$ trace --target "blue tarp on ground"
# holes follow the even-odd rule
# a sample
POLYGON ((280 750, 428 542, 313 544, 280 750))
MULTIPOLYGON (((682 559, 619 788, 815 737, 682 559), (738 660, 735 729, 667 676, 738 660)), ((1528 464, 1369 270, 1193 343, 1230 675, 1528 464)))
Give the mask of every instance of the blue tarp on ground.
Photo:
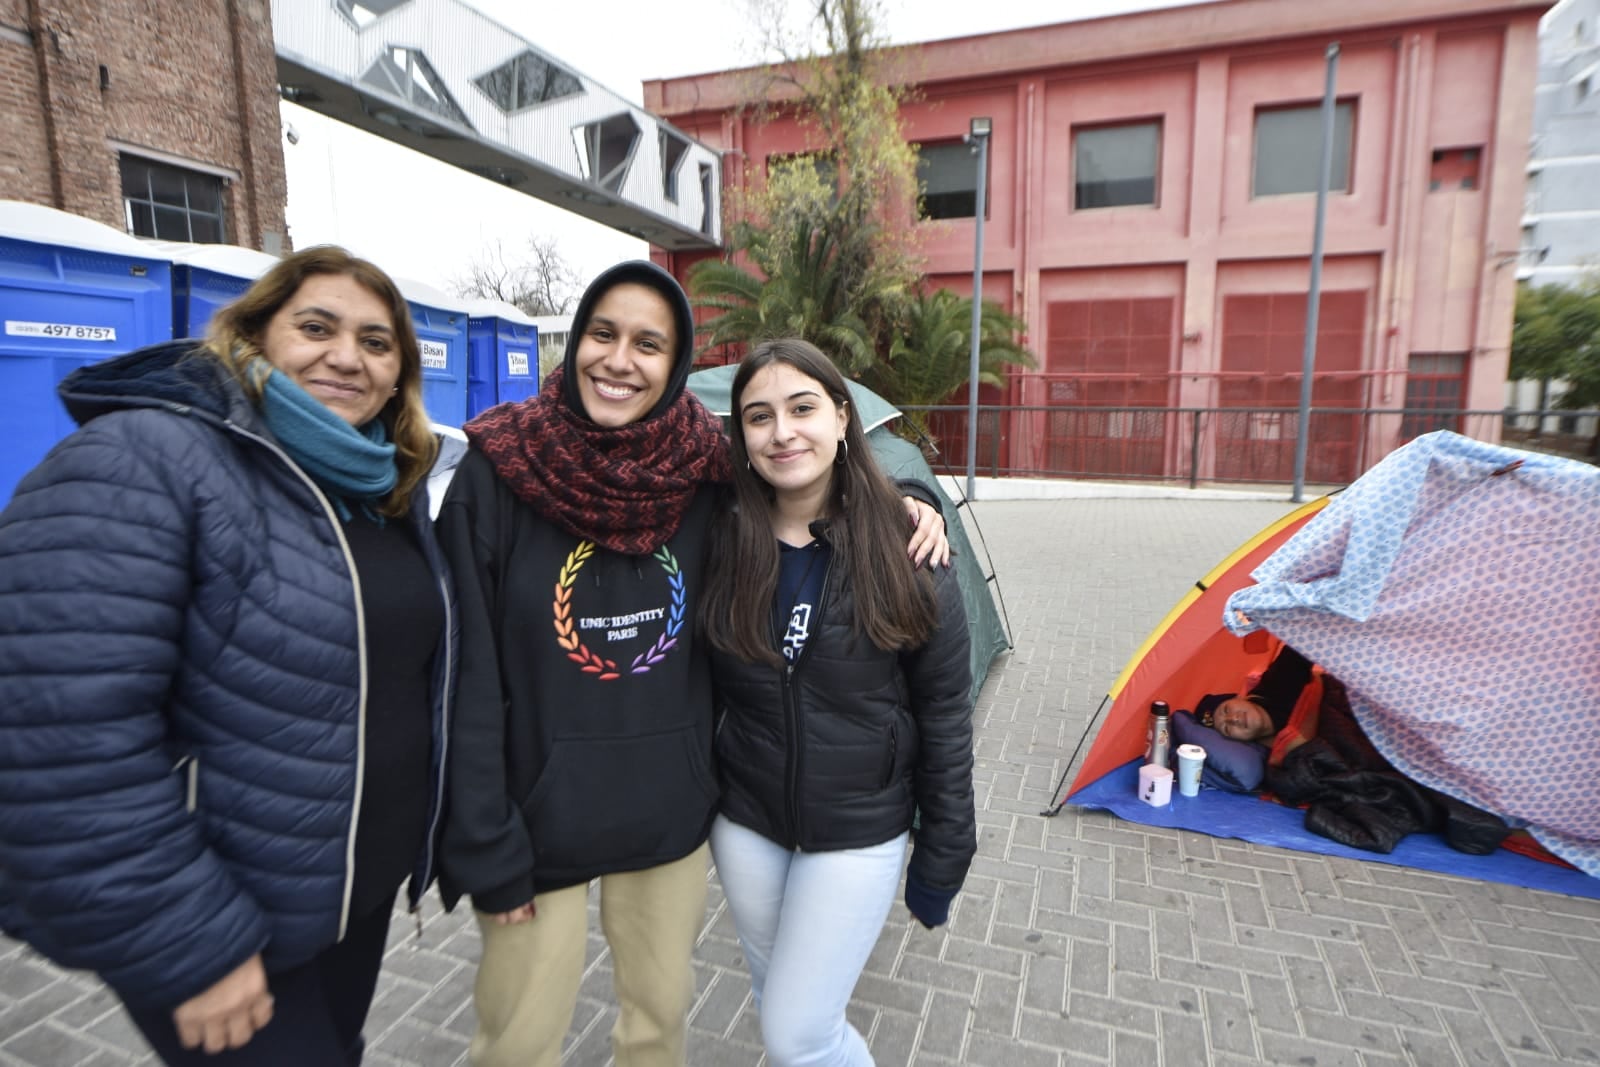
POLYGON ((1304 812, 1254 796, 1205 788, 1194 798, 1173 794, 1170 804, 1157 808, 1136 799, 1139 760, 1135 759, 1072 794, 1071 803, 1093 810, 1105 810, 1131 822, 1192 831, 1300 851, 1396 865, 1600 900, 1600 880, 1575 869, 1540 861, 1502 848, 1489 855, 1469 855, 1450 848, 1438 834, 1411 834, 1390 853, 1382 854, 1349 847, 1304 829, 1304 812))

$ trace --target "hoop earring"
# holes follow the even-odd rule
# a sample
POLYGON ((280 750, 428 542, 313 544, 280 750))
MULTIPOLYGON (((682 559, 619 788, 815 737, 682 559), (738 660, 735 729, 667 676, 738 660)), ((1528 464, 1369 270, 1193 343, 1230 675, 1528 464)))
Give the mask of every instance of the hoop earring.
POLYGON ((848 439, 841 439, 839 443, 841 447, 836 453, 835 465, 842 465, 846 463, 848 458, 848 439))
POLYGON ((747 459, 747 471, 753 473, 753 466, 750 460, 747 459))

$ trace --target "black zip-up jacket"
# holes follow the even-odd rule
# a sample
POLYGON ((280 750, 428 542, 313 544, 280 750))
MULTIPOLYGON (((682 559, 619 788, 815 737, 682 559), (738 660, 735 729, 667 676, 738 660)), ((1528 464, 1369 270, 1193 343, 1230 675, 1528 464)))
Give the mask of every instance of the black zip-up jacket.
POLYGON ((912 873, 930 889, 959 890, 976 849, 968 628, 955 571, 934 569, 939 621, 931 639, 919 649, 899 653, 881 651, 863 634, 853 633, 853 600, 843 563, 836 559, 826 579, 820 620, 793 667, 751 663, 713 649, 712 669, 719 696, 717 750, 724 816, 787 847, 811 852, 866 847, 892 839, 912 826, 914 813, 921 811, 911 862, 912 873))

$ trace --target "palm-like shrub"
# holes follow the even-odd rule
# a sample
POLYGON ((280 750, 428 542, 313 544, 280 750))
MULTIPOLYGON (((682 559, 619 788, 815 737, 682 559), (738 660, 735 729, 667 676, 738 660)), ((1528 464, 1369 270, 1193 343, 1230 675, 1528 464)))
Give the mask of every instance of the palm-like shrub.
POLYGON ((858 377, 873 363, 876 349, 874 323, 884 321, 900 302, 899 294, 886 287, 861 286, 838 253, 838 244, 829 231, 802 219, 781 233, 782 237, 751 227, 735 237, 735 245, 745 248, 755 269, 725 259, 698 262, 689 272, 689 289, 699 307, 712 309, 719 314, 700 325, 704 348, 730 344, 752 345, 776 337, 798 337, 808 340, 833 357, 847 376, 858 377))
MULTIPOLYGON (((968 384, 970 373, 971 299, 946 289, 919 292, 906 304, 899 328, 885 358, 873 364, 861 380, 894 404, 905 406, 937 406, 951 401, 968 384)), ((1025 324, 992 301, 983 301, 979 329, 979 383, 998 386, 1004 385, 1006 366, 1035 366, 1035 359, 1017 340, 1025 324)), ((928 433, 927 413, 907 411, 905 417, 919 433, 928 433)))

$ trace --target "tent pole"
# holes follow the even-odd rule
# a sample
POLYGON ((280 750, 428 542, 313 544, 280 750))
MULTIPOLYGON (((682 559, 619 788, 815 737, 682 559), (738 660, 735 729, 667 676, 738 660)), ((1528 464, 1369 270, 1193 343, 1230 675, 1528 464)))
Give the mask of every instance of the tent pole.
POLYGON ((1088 723, 1064 769, 1061 777, 1051 795, 1052 805, 1039 813, 1045 817, 1053 817, 1058 814, 1067 801, 1064 795, 1059 802, 1055 800, 1065 785, 1067 777, 1076 764, 1085 742, 1111 701, 1109 692, 1103 699, 1099 707, 1088 723))

